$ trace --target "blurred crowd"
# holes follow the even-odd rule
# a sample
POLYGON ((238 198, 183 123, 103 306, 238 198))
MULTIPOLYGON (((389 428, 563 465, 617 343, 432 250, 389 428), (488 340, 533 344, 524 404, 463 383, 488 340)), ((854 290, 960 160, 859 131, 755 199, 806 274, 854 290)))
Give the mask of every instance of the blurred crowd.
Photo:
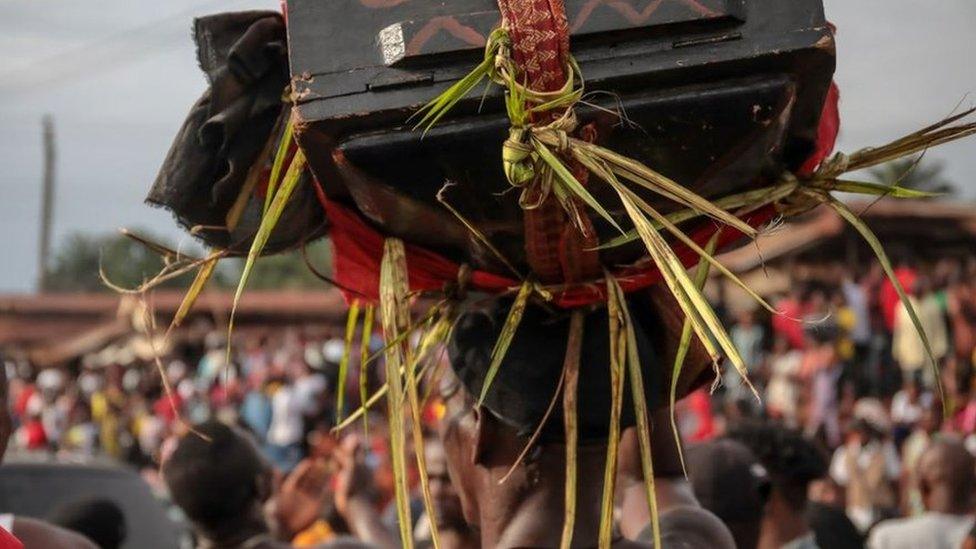
MULTIPOLYGON (((893 270, 917 316, 904 306, 897 289, 878 265, 858 273, 839 265, 821 268, 815 278, 793 281, 788 292, 769 298, 778 315, 757 308, 727 311, 731 338, 741 353, 748 370, 751 387, 731 367, 724 371, 722 384, 714 394, 714 414, 719 423, 750 415, 763 415, 800 430, 832 449, 843 446, 856 426, 868 422, 897 448, 912 447, 912 436, 919 429, 958 433, 976 452, 976 386, 973 373, 976 354, 976 261, 944 260, 924 267, 901 261, 893 270), (753 387, 762 400, 754 399, 753 387)), ((691 433, 692 440, 709 437, 711 432, 691 433)))
MULTIPOLYGON (((757 308, 737 310, 717 304, 749 369, 749 384, 728 367, 714 391, 704 387, 678 404, 678 427, 687 445, 688 469, 698 500, 727 524, 740 546, 773 547, 763 536, 806 543, 789 547, 913 547, 904 540, 950 540, 947 545, 913 545, 959 547, 973 527, 976 439, 976 261, 945 261, 922 266, 900 261, 894 271, 919 315, 914 319, 880 268, 857 271, 838 265, 820 269, 817 276, 795 280, 787 293, 769 297, 778 315, 757 308), (728 479, 756 484, 745 491, 728 479), (738 494, 753 494, 755 501, 738 501, 738 494), (938 364, 938 373, 930 366, 928 348, 938 364)), ((340 331, 312 336, 296 331, 284 330, 236 337, 230 350, 220 332, 212 331, 199 347, 184 345, 160 362, 92 367, 83 361, 70 367, 38 370, 26 361, 6 362, 14 429, 12 449, 109 456, 137 467, 160 493, 168 492, 157 467, 192 425, 209 425, 213 436, 226 436, 212 425, 235 425, 247 431, 287 492, 281 501, 291 524, 283 529, 294 546, 306 546, 376 527, 395 534, 394 484, 387 423, 381 404, 352 420, 342 433, 357 433, 356 443, 347 442, 333 429, 352 414, 361 414, 361 393, 372 395, 382 386, 381 358, 361 370, 360 348, 370 357, 382 351, 381 337, 347 346, 340 331), (348 496, 358 490, 368 490, 376 524, 349 510, 348 496), (326 486, 329 497, 307 496, 308 485, 326 486), (345 386, 339 387, 340 365, 349 360, 345 386), (302 502, 315 508, 310 512, 295 512, 302 502), (344 445, 357 445, 355 461, 344 445)), ((464 522, 436 439, 427 437, 428 476, 445 516, 437 521, 457 526, 462 546, 479 546, 464 522)), ((421 422, 430 436, 445 409, 435 396, 425 399, 421 422)), ((409 459, 415 519, 423 516, 416 463, 409 459)), ((412 526, 418 540, 429 539, 428 519, 420 518, 412 526)))

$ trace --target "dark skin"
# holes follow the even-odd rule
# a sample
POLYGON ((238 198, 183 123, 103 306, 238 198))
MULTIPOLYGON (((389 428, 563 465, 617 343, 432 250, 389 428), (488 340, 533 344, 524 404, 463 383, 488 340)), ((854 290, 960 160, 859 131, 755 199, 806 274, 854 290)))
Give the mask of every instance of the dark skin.
MULTIPOLYGON (((270 467, 265 467, 254 479, 254 497, 245 511, 216 527, 194 523, 199 548, 239 548, 245 543, 258 543, 254 549, 286 549, 292 546, 274 538, 289 539, 312 524, 321 514, 323 505, 332 494, 328 489, 330 468, 322 458, 305 459, 274 491, 273 475, 270 467)), ((324 544, 321 549, 334 548, 397 547, 396 542, 380 523, 380 518, 372 503, 372 477, 362 460, 358 440, 355 436, 346 438, 333 454, 337 483, 335 498, 336 507, 358 539, 324 544)))
MULTIPOLYGON (((620 529, 624 536, 633 540, 652 521, 647 499, 636 428, 629 428, 622 435, 619 449, 618 468, 618 494, 622 502, 622 511, 620 519, 620 529)), ((655 497, 659 513, 678 506, 699 507, 689 480, 685 479, 681 470, 676 442, 669 430, 669 409, 658 411, 653 417, 652 425, 667 425, 668 429, 658 429, 656 437, 652 428, 651 449, 655 467, 655 497)))
POLYGON ((15 517, 13 524, 13 533, 23 544, 25 549, 97 549, 96 545, 80 534, 38 520, 21 517, 15 517))
POLYGON ((320 459, 306 459, 301 462, 282 483, 275 498, 274 513, 279 530, 279 535, 285 539, 290 539, 310 526, 318 519, 327 500, 331 495, 328 489, 329 471, 325 461, 320 459))
POLYGON ((974 491, 976 491, 976 463, 960 441, 948 440, 939 440, 931 445, 920 457, 918 465, 918 473, 920 490, 926 510, 945 514, 964 515, 972 513, 974 509, 974 491))
MULTIPOLYGON (((734 549, 735 542, 727 527, 715 516, 703 509, 695 497, 691 483, 685 478, 680 459, 680 449, 670 427, 670 409, 665 408, 654 412, 651 417, 649 436, 655 476, 654 496, 661 521, 662 537, 667 529, 671 535, 661 541, 665 546, 674 542, 682 543, 684 548, 734 549), (683 518, 678 524, 666 525, 669 515, 679 514, 683 518)), ((624 430, 619 447, 617 496, 622 503, 619 525, 622 534, 629 539, 634 539, 649 527, 652 517, 648 504, 641 459, 637 427, 624 430)))
POLYGON ((234 520, 222 524, 216 528, 209 528, 199 524, 194 524, 194 530, 198 537, 198 549, 205 549, 232 548, 241 546, 245 542, 265 536, 267 539, 259 545, 260 549, 284 549, 290 546, 274 541, 265 512, 265 506, 272 494, 272 475, 269 469, 254 479, 256 496, 247 509, 234 520))
POLYGON ((398 539, 383 526, 374 503, 373 473, 366 465, 360 439, 355 435, 350 435, 341 442, 334 454, 338 468, 335 502, 336 509, 343 516, 355 537, 373 547, 390 548, 399 547, 398 539))
MULTIPOLYGON (((918 475, 925 508, 930 511, 961 515, 973 513, 974 509, 973 492, 976 487, 973 459, 961 444, 955 441, 939 441, 931 446, 921 457, 918 464, 918 475)), ((976 549, 976 529, 963 541, 962 549, 976 549)))
POLYGON ((764 508, 757 549, 776 549, 791 541, 810 533, 810 527, 803 512, 792 507, 775 486, 772 488, 769 499, 764 508))
MULTIPOLYGON (((528 440, 483 408, 476 407, 474 399, 449 371, 440 387, 447 411, 439 427, 450 476, 458 491, 466 522, 480 530, 482 547, 559 547, 561 539, 561 527, 564 521, 565 446, 552 443, 540 444, 532 457, 516 465, 517 459, 528 440), (514 466, 514 470, 505 482, 499 482, 514 466)), ((576 517, 572 546, 582 548, 597 547, 606 443, 582 445, 578 450, 578 473, 576 517)), ((625 499, 625 516, 621 526, 623 533, 638 532, 650 524, 650 515, 635 505, 628 508, 627 499, 636 499, 635 488, 641 486, 641 476, 635 472, 633 452, 638 446, 628 441, 621 451, 629 454, 620 473, 620 483, 625 499)), ((663 480, 658 483, 658 498, 673 504, 696 503, 686 483, 663 480)), ((619 536, 611 546, 621 549, 648 546, 619 536)))
MULTIPOLYGON (((447 412, 440 428, 452 482, 458 487, 465 519, 480 530, 482 547, 559 547, 564 516, 564 490, 565 448, 553 444, 542 445, 538 456, 518 466, 506 482, 498 483, 512 466, 527 441, 484 410, 473 406, 470 397, 462 387, 446 403, 447 412)), ((602 483, 580 482, 578 486, 576 520, 573 538, 575 547, 597 547, 602 483)), ((581 479, 602 479, 605 445, 578 449, 578 474, 581 479)), ((626 540, 618 540, 614 547, 642 547, 626 540)))
MULTIPOLYGON (((274 522, 279 537, 289 539, 311 525, 321 514, 322 509, 329 497, 334 497, 337 511, 343 517, 358 541, 344 541, 342 547, 363 547, 392 548, 399 546, 396 540, 383 525, 373 502, 372 474, 364 463, 359 438, 354 435, 345 438, 332 453, 333 467, 336 471, 336 491, 333 495, 328 489, 330 468, 323 459, 309 459, 302 461, 284 481, 273 498, 274 522)), ((240 526, 243 532, 256 532, 255 528, 248 528, 247 523, 263 528, 259 532, 268 532, 263 511, 259 523, 251 519, 240 526)), ((265 547, 277 549, 292 546, 276 542, 270 542, 265 547)), ((323 549, 337 545, 329 543, 323 549)), ((232 540, 232 546, 240 541, 232 540)))
POLYGON ((480 547, 480 535, 465 522, 461 501, 449 477, 447 460, 444 449, 439 440, 426 440, 424 448, 428 482, 433 504, 433 516, 429 518, 437 528, 440 546, 445 549, 476 549, 480 547))

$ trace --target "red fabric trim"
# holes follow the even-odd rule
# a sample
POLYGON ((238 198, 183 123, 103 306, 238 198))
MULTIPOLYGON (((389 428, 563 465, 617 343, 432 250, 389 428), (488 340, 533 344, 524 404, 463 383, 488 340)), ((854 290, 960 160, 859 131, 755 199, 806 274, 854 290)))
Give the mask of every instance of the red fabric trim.
POLYGON ((827 93, 818 129, 817 139, 814 150, 797 172, 801 175, 809 175, 813 173, 822 161, 831 154, 835 146, 840 127, 839 104, 840 95, 838 86, 832 82, 827 93))
POLYGON ((23 549, 24 547, 21 541, 18 539, 11 533, 1 527, 0 528, 0 549, 23 549))
MULTIPOLYGON (((359 213, 334 201, 325 201, 325 210, 331 226, 330 232, 333 248, 333 265, 335 278, 341 285, 354 292, 344 292, 347 301, 354 299, 378 300, 379 276, 385 237, 366 222, 359 213)), ((405 246, 410 289, 416 291, 443 289, 445 285, 457 280, 460 265, 438 254, 408 243, 405 246)), ((491 293, 499 293, 520 283, 514 280, 482 271, 474 271, 470 283, 472 288, 491 293)))
MULTIPOLYGON (((349 291, 343 291, 347 302, 354 299, 379 300, 379 275, 385 237, 366 222, 359 213, 334 201, 324 201, 326 213, 331 225, 330 233, 333 247, 333 265, 335 279, 349 291)), ((405 244, 410 289, 416 291, 440 290, 457 279, 460 265, 438 254, 414 245, 405 244)), ((556 305, 566 308, 577 307, 605 301, 605 285, 598 283, 572 285, 554 295, 556 305)), ((648 287, 660 281, 660 272, 653 266, 628 267, 615 273, 623 289, 628 292, 648 287)), ((515 288, 521 283, 517 280, 483 271, 473 271, 469 289, 494 294, 515 288)), ((702 247, 714 234, 715 228, 711 223, 688 235, 702 247)), ((766 207, 745 219, 750 225, 760 225, 768 221, 775 213, 773 207, 766 207)), ((684 265, 691 266, 699 261, 696 252, 682 245, 675 250, 684 265)), ((743 236, 737 231, 725 229, 718 246, 725 246, 743 236)))

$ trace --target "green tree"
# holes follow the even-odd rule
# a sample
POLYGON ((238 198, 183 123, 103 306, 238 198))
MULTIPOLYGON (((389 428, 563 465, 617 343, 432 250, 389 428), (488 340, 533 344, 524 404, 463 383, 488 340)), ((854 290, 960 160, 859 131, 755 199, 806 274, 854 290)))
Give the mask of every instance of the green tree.
MULTIPOLYGON (((159 273, 163 266, 161 258, 153 251, 141 244, 120 234, 96 235, 73 233, 60 243, 48 274, 48 288, 53 291, 97 292, 111 290, 102 282, 99 271, 101 265, 107 279, 120 287, 133 288, 159 273)), ((165 285, 171 287, 178 287, 189 283, 190 276, 169 280, 165 285)), ((141 232, 152 240, 152 236, 141 232)))
MULTIPOLYGON (((141 243, 119 234, 94 235, 74 232, 60 243, 48 273, 48 287, 51 291, 70 292, 113 292, 101 279, 99 272, 100 267, 112 284, 125 288, 134 288, 158 274, 164 265, 158 254, 141 243)), ((255 265, 248 288, 257 289, 311 289, 322 288, 324 283, 308 269, 300 251, 293 251, 282 254, 261 258, 255 265)), ((234 289, 240 277, 243 261, 235 258, 222 261, 210 284, 213 288, 234 289)), ((331 275, 331 248, 324 239, 308 246, 306 253, 316 269, 327 276, 331 275)), ((192 280, 193 272, 161 283, 160 288, 187 288, 192 280)), ((144 231, 133 231, 148 240, 172 248, 171 244, 144 231)), ((196 255, 203 254, 200 250, 187 251, 196 255)))
POLYGON ((897 185, 908 188, 950 196, 958 194, 958 187, 944 176, 944 164, 939 161, 921 161, 917 163, 913 157, 891 161, 871 169, 870 174, 877 182, 889 185, 897 185))

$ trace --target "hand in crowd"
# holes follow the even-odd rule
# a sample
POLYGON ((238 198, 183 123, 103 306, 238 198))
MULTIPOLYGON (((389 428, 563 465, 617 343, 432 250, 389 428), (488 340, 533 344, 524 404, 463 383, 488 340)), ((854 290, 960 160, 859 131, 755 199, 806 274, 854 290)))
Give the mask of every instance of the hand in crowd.
POLYGON ((338 468, 336 479, 334 503, 338 512, 346 521, 353 534, 363 542, 379 547, 400 547, 399 543, 383 525, 375 506, 374 474, 365 463, 365 452, 358 434, 350 434, 341 441, 333 455, 338 468))
POLYGON ((365 463, 365 452, 362 448, 361 441, 357 435, 351 435, 343 439, 334 453, 334 457, 337 467, 335 504, 339 513, 345 516, 350 512, 350 506, 360 502, 371 504, 371 499, 373 495, 373 473, 365 463))
POLYGON ((280 535, 289 539, 311 526, 320 516, 322 510, 330 497, 329 484, 330 477, 328 464, 320 459, 305 459, 282 481, 275 498, 275 514, 280 531, 280 535))

